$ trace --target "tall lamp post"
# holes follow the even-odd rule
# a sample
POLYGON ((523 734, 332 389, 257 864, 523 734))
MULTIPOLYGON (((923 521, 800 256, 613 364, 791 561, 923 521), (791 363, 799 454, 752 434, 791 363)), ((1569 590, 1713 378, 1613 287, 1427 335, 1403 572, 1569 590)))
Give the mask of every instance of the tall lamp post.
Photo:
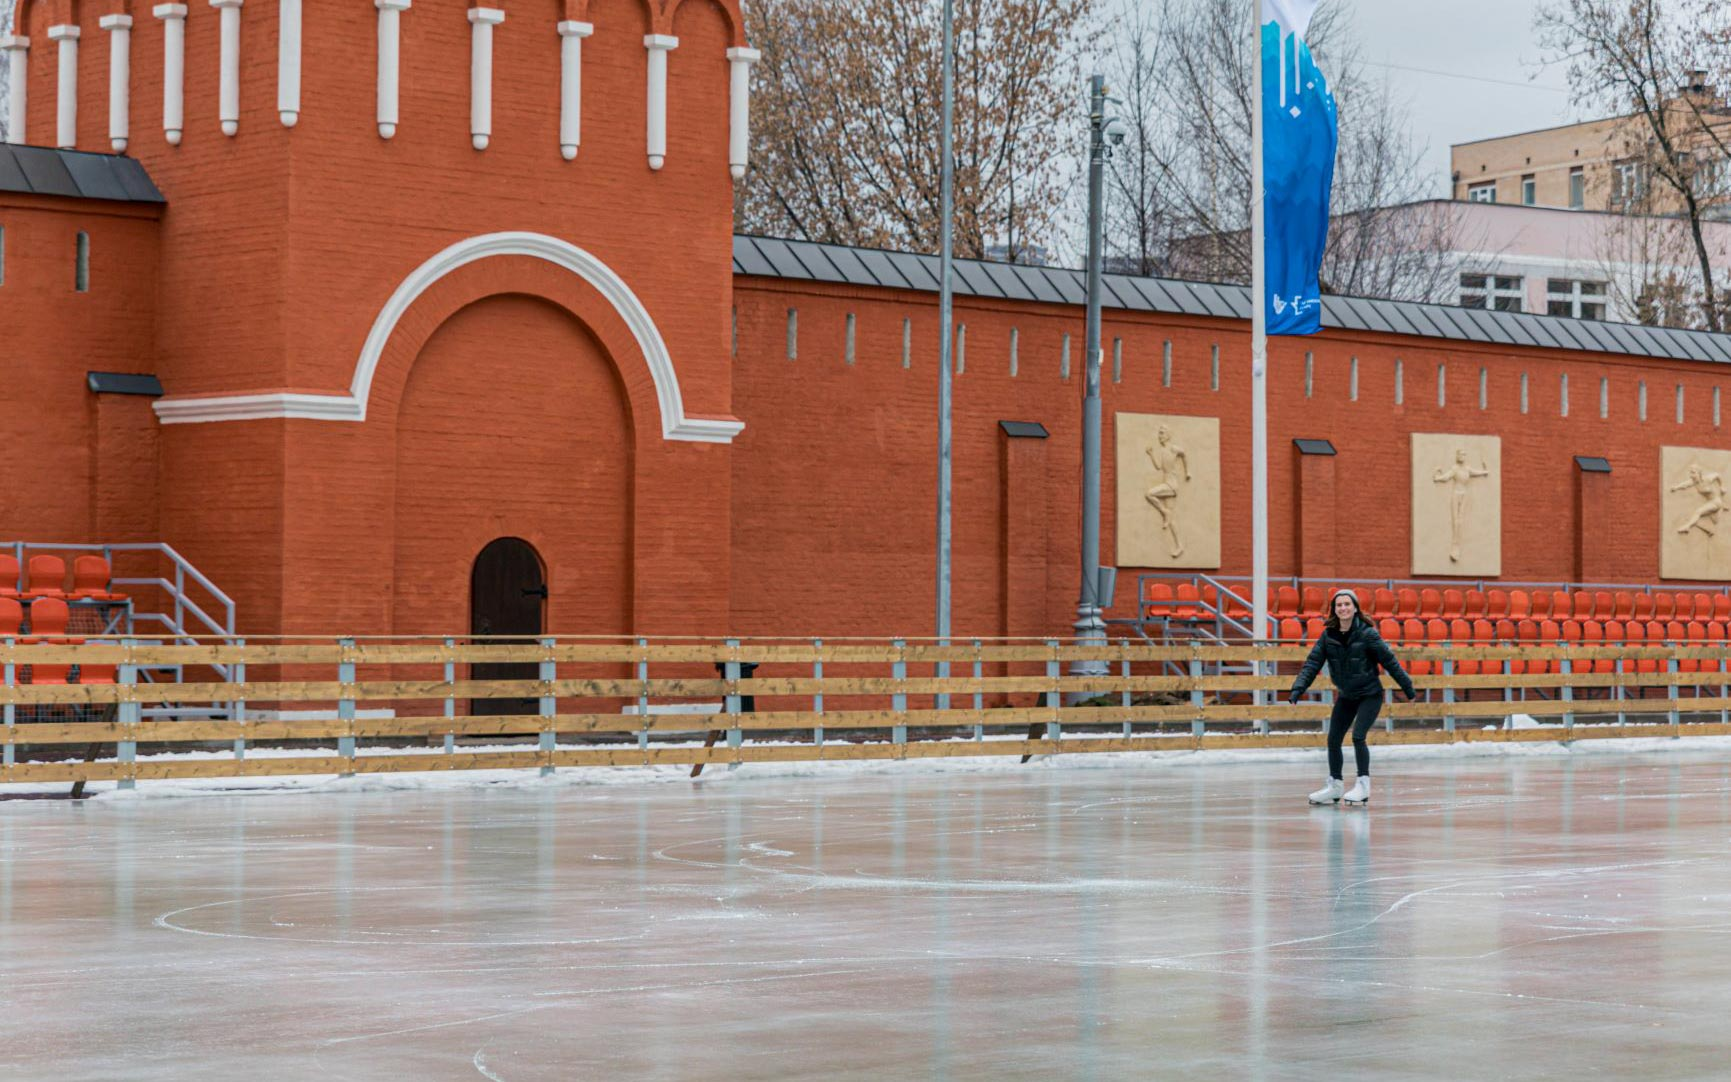
MULTIPOLYGON (((943 15, 942 69, 940 315, 939 416, 937 540, 936 632, 940 645, 947 645, 951 630, 952 468, 952 392, 953 310, 952 274, 953 252, 953 194, 954 0, 945 0, 943 15)), ((949 695, 938 695, 935 705, 940 710, 949 708, 949 695)), ((936 675, 941 679, 949 676, 948 662, 939 662, 936 675)))
MULTIPOLYGON (((1087 281, 1084 397, 1083 404, 1081 585, 1074 628, 1079 645, 1104 647, 1107 643, 1102 604, 1106 590, 1099 558, 1101 465, 1102 273, 1104 238, 1104 170, 1113 148, 1124 140, 1123 122, 1106 116, 1108 97, 1104 76, 1094 75, 1089 82, 1089 191, 1086 277, 1087 281)), ((1105 659, 1075 660, 1070 665, 1071 676, 1103 676, 1110 670, 1105 659)), ((1081 693, 1074 693, 1072 700, 1086 697, 1081 693)))

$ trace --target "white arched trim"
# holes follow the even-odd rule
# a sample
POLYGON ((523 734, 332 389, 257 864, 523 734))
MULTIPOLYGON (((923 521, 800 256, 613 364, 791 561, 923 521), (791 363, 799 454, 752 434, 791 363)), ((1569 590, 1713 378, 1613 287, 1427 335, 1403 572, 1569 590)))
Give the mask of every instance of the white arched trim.
POLYGON ((365 421, 371 386, 381 357, 399 321, 423 293, 446 275, 477 261, 500 256, 524 256, 541 259, 574 273, 595 288, 625 320, 648 365, 658 399, 664 439, 729 444, 743 428, 743 422, 730 418, 687 417, 673 361, 653 319, 626 283, 602 261, 577 246, 548 235, 526 232, 503 232, 472 237, 452 245, 423 263, 401 283, 377 316, 362 348, 348 394, 271 393, 158 399, 154 410, 163 424, 288 418, 327 421, 365 421))

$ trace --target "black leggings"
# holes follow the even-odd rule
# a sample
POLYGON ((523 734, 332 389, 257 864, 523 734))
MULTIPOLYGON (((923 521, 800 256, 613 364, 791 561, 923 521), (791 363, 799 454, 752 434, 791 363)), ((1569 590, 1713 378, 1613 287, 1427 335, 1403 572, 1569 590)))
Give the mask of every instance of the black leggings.
POLYGON ((1342 778, 1343 762, 1342 743, 1349 727, 1352 735, 1358 777, 1369 777, 1369 751, 1365 736, 1376 719, 1383 701, 1381 694, 1359 698, 1342 696, 1337 693, 1328 730, 1328 758, 1331 779, 1342 778))

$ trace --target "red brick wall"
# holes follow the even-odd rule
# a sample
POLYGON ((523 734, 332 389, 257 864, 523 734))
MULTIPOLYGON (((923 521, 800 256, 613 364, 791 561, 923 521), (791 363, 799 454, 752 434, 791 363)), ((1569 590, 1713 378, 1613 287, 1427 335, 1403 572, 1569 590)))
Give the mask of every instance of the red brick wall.
POLYGON ((0 534, 34 540, 80 541, 92 535, 99 518, 134 528, 154 504, 154 490, 130 491, 104 483, 95 457, 98 435, 123 462, 154 454, 139 441, 154 439, 154 432, 130 422, 103 427, 85 380, 88 371, 151 372, 157 257, 156 211, 113 204, 86 203, 73 208, 64 201, 0 193, 0 230, 4 230, 4 276, 0 283, 0 325, 5 329, 0 351, 0 389, 9 462, 0 472, 0 534), (90 238, 90 292, 75 291, 76 235, 83 230, 90 238))
MULTIPOLYGON (((1299 573, 1296 436, 1333 440, 1337 494, 1314 493, 1330 507, 1301 509, 1306 530, 1334 530, 1311 549, 1334 552, 1334 575, 1389 579, 1410 576, 1410 432, 1500 434, 1504 460, 1504 579, 1566 580, 1575 574, 1574 454, 1604 455, 1611 460, 1609 505, 1620 509, 1617 521, 1584 524, 1598 532, 1594 574, 1634 583, 1658 578, 1658 448, 1664 444, 1725 445, 1726 431, 1711 422, 1711 394, 1723 377, 1714 366, 1331 332, 1309 340, 1274 340, 1269 384, 1271 567, 1276 576, 1299 573), (1636 381, 1649 385, 1649 419, 1636 418, 1636 381), (1598 379, 1611 380, 1609 418, 1598 415, 1598 379), (1674 387, 1687 388, 1686 422, 1674 421, 1674 387), (1559 376, 1571 375, 1569 416, 1560 414, 1559 376), (1447 364, 1446 404, 1437 405, 1437 364, 1447 364), (1311 395, 1305 396, 1304 352, 1315 354, 1311 395), (1349 396, 1352 357, 1359 359, 1358 399, 1349 396), (1488 371, 1487 409, 1478 400, 1479 368, 1488 371), (1395 359, 1403 362, 1402 403, 1395 403, 1395 359), (1529 377, 1528 412, 1520 410, 1521 373, 1529 377)), ((829 634, 923 634, 932 627, 932 573, 935 542, 936 296, 741 277, 735 284, 741 339, 734 378, 739 414, 747 426, 735 449, 734 623, 749 634, 817 627, 829 634), (786 358, 786 312, 798 309, 798 360, 786 358), (856 363, 843 363, 846 313, 856 313, 856 363), (913 319, 912 368, 902 367, 902 321, 913 319)), ((999 419, 1040 421, 1049 429, 1049 563, 1044 592, 1046 626, 1057 635, 1073 620, 1078 543, 1082 326, 1080 309, 961 299, 955 320, 968 327, 965 370, 955 380, 955 628, 997 628, 1002 618, 1000 543, 992 532, 1005 520, 999 419), (1070 379, 1060 378, 1061 340, 1072 334, 1070 379), (1018 376, 1009 373, 1010 328, 1019 329, 1018 376)), ((1109 312, 1105 335, 1103 561, 1114 560, 1113 414, 1117 410, 1221 417, 1223 574, 1247 575, 1251 567, 1248 328, 1226 321, 1109 312), (1124 338, 1122 382, 1112 380, 1113 338, 1124 338), (1173 349, 1172 386, 1161 386, 1162 345, 1173 349), (1211 347, 1220 346, 1219 390, 1211 388, 1211 347)), ((1124 570, 1115 616, 1131 612, 1135 569, 1124 570)))

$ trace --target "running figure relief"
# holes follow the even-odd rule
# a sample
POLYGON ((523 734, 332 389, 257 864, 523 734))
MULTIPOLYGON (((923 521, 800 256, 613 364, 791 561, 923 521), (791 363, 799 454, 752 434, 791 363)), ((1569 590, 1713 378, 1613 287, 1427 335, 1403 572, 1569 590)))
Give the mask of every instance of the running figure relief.
POLYGON ((1667 490, 1672 493, 1693 489, 1703 502, 1694 510, 1690 517, 1676 529, 1677 534, 1686 535, 1697 529, 1710 538, 1714 535, 1719 525, 1719 516, 1731 508, 1727 505, 1724 485, 1720 474, 1703 469, 1697 462, 1691 462, 1686 477, 1672 486, 1667 490))
POLYGON ((1183 555, 1184 549, 1178 528, 1176 502, 1179 495, 1179 483, 1188 484, 1191 480, 1188 458, 1183 448, 1172 443, 1172 435, 1168 426, 1162 424, 1157 431, 1157 443, 1145 447, 1145 452, 1153 468, 1155 484, 1146 492, 1145 498, 1160 517, 1162 530, 1171 540, 1170 556, 1175 560, 1183 555))
POLYGON ((1467 507, 1473 480, 1490 477, 1489 466, 1482 459, 1480 468, 1474 469, 1467 464, 1467 451, 1463 448, 1456 451, 1453 465, 1433 472, 1433 483, 1450 485, 1449 501, 1450 541, 1449 560, 1456 563, 1460 560, 1466 521, 1467 507))

